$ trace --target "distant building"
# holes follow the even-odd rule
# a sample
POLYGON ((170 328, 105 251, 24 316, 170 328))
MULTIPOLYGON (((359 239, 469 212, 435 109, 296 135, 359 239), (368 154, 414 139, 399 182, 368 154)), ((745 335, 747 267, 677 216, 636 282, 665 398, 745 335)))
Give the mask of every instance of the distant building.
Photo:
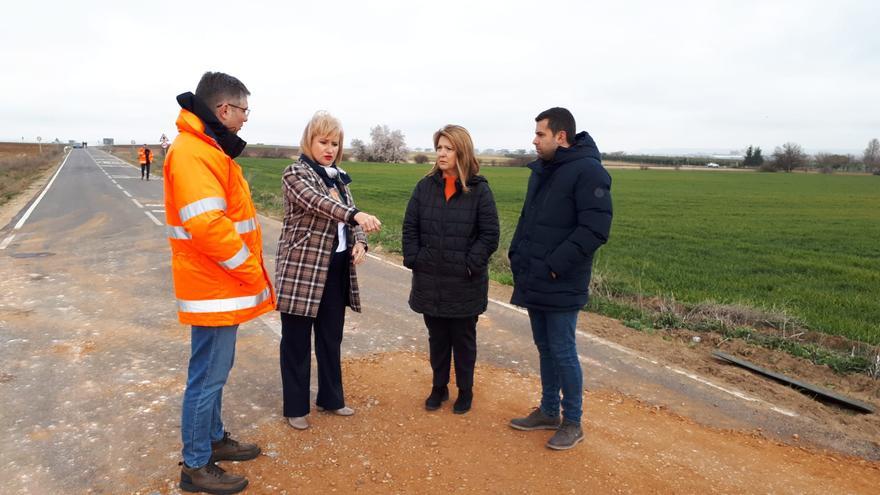
POLYGON ((114 138, 103 138, 103 145, 108 146, 113 146, 114 144, 114 138))

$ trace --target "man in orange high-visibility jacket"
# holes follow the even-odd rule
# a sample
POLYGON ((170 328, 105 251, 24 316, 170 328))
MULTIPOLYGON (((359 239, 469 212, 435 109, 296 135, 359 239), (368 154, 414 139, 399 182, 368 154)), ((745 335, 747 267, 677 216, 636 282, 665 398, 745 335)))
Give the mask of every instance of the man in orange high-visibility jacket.
POLYGON ((211 493, 237 493, 247 486, 247 478, 227 473, 214 464, 221 460, 250 460, 260 454, 259 446, 236 442, 225 432, 221 418, 222 391, 233 362, 238 325, 275 309, 275 295, 263 261, 261 230, 249 188, 235 159, 247 144, 236 135, 247 120, 249 91, 237 78, 218 72, 208 72, 203 75, 194 94, 187 92, 176 97, 182 108, 176 122, 179 133, 166 155, 164 177, 166 217, 172 254, 172 270, 180 322, 191 325, 191 351, 186 388, 183 399, 181 428, 184 464, 181 473, 180 488, 186 491, 201 491, 211 493))
POLYGON ((139 163, 141 167, 141 180, 144 180, 145 176, 148 182, 150 178, 150 166, 152 161, 153 155, 151 150, 150 150, 145 143, 141 148, 138 149, 138 155, 139 163))

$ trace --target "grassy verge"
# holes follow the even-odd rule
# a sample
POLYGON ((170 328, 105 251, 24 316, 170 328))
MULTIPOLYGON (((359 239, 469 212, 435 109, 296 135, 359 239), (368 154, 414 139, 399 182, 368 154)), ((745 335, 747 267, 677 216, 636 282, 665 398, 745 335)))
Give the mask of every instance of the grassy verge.
MULTIPOLYGON (((711 316, 696 317, 694 308, 747 308, 754 314, 777 315, 793 333, 816 332, 866 344, 871 349, 880 344, 880 201, 880 177, 866 177, 789 174, 724 173, 612 170, 615 218, 610 242, 598 252, 594 265, 596 276, 591 309, 645 327, 717 325, 711 316), (666 301, 665 309, 649 301, 666 301)), ((384 229, 370 240, 390 252, 399 252, 402 217, 413 186, 430 166, 360 163, 343 164, 354 180, 352 188, 358 207, 381 217, 384 229)), ((520 168, 484 167, 483 172, 493 188, 501 221, 501 246, 490 262, 492 278, 502 283, 512 283, 506 254, 524 197, 528 170, 520 168)), ((281 210, 279 176, 290 160, 254 159, 241 159, 256 200, 264 210, 277 215, 281 210)), ((725 332, 747 327, 757 330, 776 328, 759 318, 738 323, 733 319, 720 328, 725 332)), ((764 344, 782 348, 790 345, 768 339, 764 344)), ((813 344, 803 341, 804 350, 813 344)))
POLYGON ((14 197, 27 189, 29 185, 47 170, 57 165, 63 153, 63 148, 59 146, 53 146, 45 145, 42 153, 24 154, 11 154, 0 157, 0 206, 4 205, 14 197))

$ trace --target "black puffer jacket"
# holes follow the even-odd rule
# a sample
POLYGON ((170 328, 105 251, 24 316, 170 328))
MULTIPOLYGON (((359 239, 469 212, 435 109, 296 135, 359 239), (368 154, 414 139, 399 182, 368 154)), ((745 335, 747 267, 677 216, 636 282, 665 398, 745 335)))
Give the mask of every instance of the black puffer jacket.
POLYGON ((576 135, 575 144, 568 148, 558 148, 552 161, 546 162, 539 160, 528 165, 532 171, 521 215, 508 253, 514 280, 514 291, 511 304, 543 311, 570 311, 579 309, 587 303, 593 256, 596 250, 608 240, 612 217, 611 178, 601 164, 599 152, 592 138, 585 131, 576 135))
POLYGON ((464 193, 458 180, 456 192, 447 203, 444 191, 445 185, 441 172, 424 178, 417 183, 407 207, 403 225, 403 243, 404 265, 412 269, 413 273, 409 304, 414 311, 432 316, 452 318, 474 316, 485 312, 488 300, 488 262, 499 243, 499 221, 493 195, 485 178, 477 175, 468 181, 469 192, 464 193))

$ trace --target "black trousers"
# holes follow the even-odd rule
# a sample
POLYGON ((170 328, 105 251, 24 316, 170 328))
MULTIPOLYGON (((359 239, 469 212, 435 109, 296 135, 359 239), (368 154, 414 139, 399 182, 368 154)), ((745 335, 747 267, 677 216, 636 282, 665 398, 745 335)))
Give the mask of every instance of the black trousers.
POLYGON ((141 164, 141 177, 142 179, 146 176, 147 179, 149 179, 150 173, 150 164, 141 164))
POLYGON ((424 320, 429 333, 430 360, 433 371, 433 386, 446 386, 449 382, 451 361, 454 353, 454 360, 456 383, 459 389, 473 389, 473 378, 477 352, 476 337, 476 327, 478 316, 459 318, 447 318, 424 315, 424 320))
POLYGON ((345 406, 341 366, 341 346, 346 307, 349 295, 349 251, 332 254, 325 287, 316 318, 285 313, 281 312, 282 334, 280 345, 280 361, 283 395, 283 416, 288 417, 298 417, 308 415, 310 408, 311 334, 314 326, 315 354, 317 363, 318 381, 317 405, 329 410, 339 409, 345 406))

